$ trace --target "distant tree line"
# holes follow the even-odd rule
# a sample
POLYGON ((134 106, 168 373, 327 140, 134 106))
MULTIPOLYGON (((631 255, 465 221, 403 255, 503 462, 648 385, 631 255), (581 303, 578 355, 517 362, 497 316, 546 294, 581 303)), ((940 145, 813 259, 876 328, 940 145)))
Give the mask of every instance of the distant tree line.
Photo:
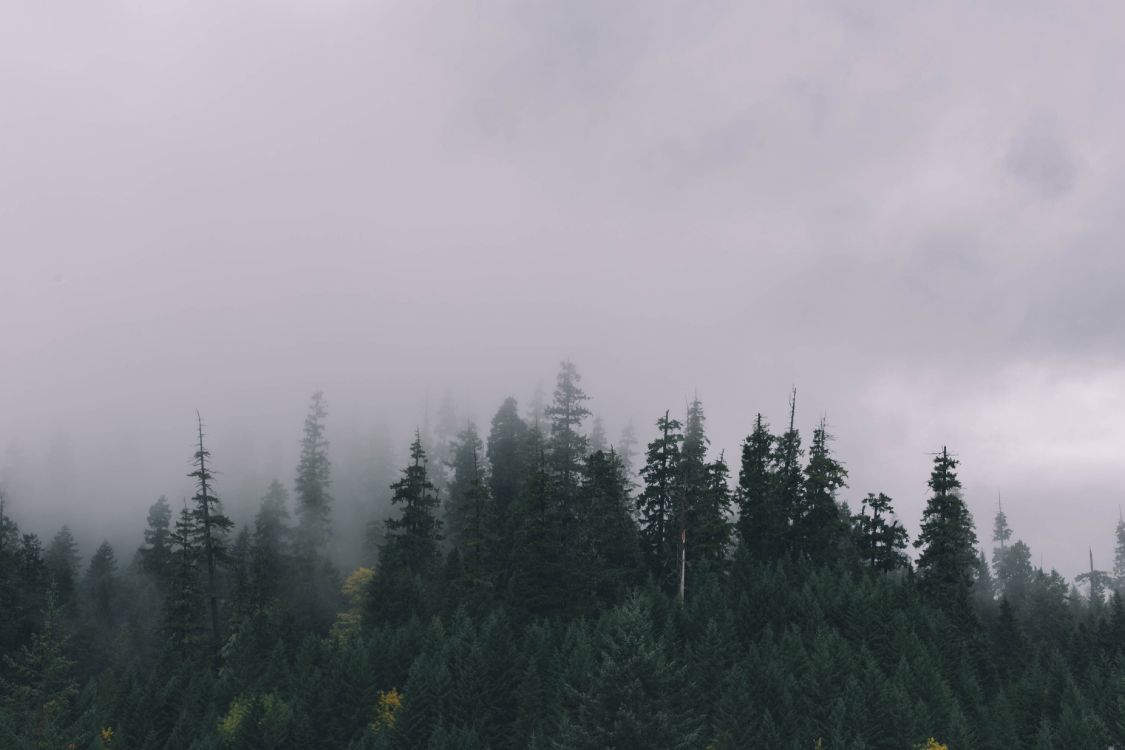
POLYGON ((64 525, 45 547, 35 534, 21 534, 0 494, 0 747, 57 749, 416 748, 472 750, 648 748, 1007 749, 1063 750, 1125 746, 1125 522, 1117 523, 1114 570, 1091 569, 1071 583, 1036 566, 998 505, 988 557, 962 495, 956 456, 944 447, 935 454, 914 558, 890 496, 872 491, 854 511, 838 497, 849 477, 822 419, 805 448, 796 426, 796 394, 779 432, 757 415, 733 466, 710 446, 702 403, 693 398, 682 415, 661 414, 642 453, 630 429, 613 445, 591 414, 578 372, 570 362, 562 364, 553 397, 523 417, 515 399, 504 400, 484 434, 470 421, 447 443, 430 447, 415 433, 406 465, 391 488, 392 513, 371 523, 368 563, 345 575, 331 562, 333 497, 325 399, 315 393, 305 422, 292 499, 283 483, 268 485, 253 523, 237 529, 224 512, 202 419, 195 424, 194 497, 175 507, 163 497, 149 508, 143 542, 124 566, 107 542, 82 567, 75 536, 64 525), (440 467, 427 459, 427 449, 446 457, 440 467))

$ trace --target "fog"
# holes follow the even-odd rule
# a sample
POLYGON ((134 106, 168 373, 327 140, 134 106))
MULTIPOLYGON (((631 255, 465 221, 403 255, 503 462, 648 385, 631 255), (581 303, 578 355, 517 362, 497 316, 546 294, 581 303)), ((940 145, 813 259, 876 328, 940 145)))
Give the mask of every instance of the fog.
POLYGON ((1122 339, 1125 197, 1123 6, 1116 3, 907 4, 676 2, 135 2, 66 3, 51 0, 0 7, 0 476, 20 527, 47 537, 69 522, 87 551, 105 536, 132 551, 153 500, 189 496, 196 409, 203 415, 221 494, 235 518, 246 519, 272 478, 292 484, 307 398, 321 388, 328 399, 338 537, 353 544, 357 523, 379 515, 414 429, 436 435, 442 413, 486 424, 507 394, 527 405, 538 385, 549 395, 560 359, 573 360, 612 440, 630 419, 645 443, 657 417, 698 393, 707 411, 712 446, 733 464, 758 410, 779 427, 793 386, 804 436, 825 415, 850 475, 845 500, 886 491, 914 537, 926 495, 931 454, 947 444, 960 457, 964 492, 987 550, 998 492, 1014 530, 1041 563, 1070 576, 1086 567, 1088 546, 1101 569, 1111 565, 1125 444, 1125 343, 1122 339))

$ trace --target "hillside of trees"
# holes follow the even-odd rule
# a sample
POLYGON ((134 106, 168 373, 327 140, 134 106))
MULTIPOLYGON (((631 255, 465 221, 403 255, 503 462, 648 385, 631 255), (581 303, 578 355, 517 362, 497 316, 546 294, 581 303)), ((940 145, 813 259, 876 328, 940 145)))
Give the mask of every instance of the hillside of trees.
POLYGON ((910 540, 889 497, 875 491, 851 509, 838 498, 849 477, 823 420, 810 436, 795 429, 795 396, 784 425, 755 418, 736 457, 711 448, 702 403, 654 416, 643 449, 629 433, 612 444, 590 412, 576 367, 563 362, 551 400, 527 414, 509 397, 486 425, 466 424, 450 445, 429 446, 416 434, 391 495, 392 513, 371 521, 366 565, 346 571, 333 565, 333 473, 325 431, 330 410, 319 392, 311 401, 294 475, 265 486, 254 523, 239 528, 223 513, 220 455, 210 455, 202 420, 183 429, 193 435, 195 496, 178 506, 161 497, 149 508, 144 536, 129 550, 103 544, 85 561, 65 524, 49 541, 20 531, 10 514, 15 497, 0 502, 0 748, 201 750, 273 748, 485 750, 642 748, 695 749, 907 750, 911 748, 1077 750, 1125 747, 1125 524, 1117 524, 1114 570, 1089 570, 1072 581, 1032 565, 1032 553, 999 509, 988 531, 977 526, 962 498, 955 453, 936 445, 919 536, 910 540))

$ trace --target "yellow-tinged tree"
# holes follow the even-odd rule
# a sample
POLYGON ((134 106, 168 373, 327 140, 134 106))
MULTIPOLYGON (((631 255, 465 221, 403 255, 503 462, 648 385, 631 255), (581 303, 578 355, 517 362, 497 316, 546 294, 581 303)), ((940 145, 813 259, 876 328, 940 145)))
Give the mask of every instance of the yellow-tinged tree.
POLYGON ((350 606, 345 610, 337 614, 331 633, 336 639, 343 639, 359 633, 362 620, 362 610, 368 588, 375 575, 374 571, 368 567, 359 567, 347 577, 342 587, 342 592, 350 606))
POLYGON ((923 743, 917 745, 917 750, 949 750, 947 745, 939 742, 931 736, 923 743))
POLYGON ((377 734, 385 729, 392 729, 395 723, 396 715, 402 704, 401 696, 397 690, 393 688, 388 691, 378 693, 375 708, 375 717, 371 725, 372 731, 377 734))

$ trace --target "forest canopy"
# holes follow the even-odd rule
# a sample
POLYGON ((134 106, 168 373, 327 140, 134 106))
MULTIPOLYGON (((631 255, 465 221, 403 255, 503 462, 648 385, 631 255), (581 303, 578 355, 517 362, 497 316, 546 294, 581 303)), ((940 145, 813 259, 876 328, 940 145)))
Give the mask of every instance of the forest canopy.
POLYGON ((49 541, 21 531, 11 516, 19 497, 0 498, 0 747, 101 749, 340 748, 513 749, 689 748, 994 749, 1017 747, 1066 750, 1125 746, 1125 524, 1118 521, 1113 570, 1091 568, 1071 581, 1039 567, 998 504, 990 531, 979 528, 963 497, 956 451, 935 445, 919 535, 911 541, 888 495, 872 487, 857 508, 841 501, 849 474, 823 418, 809 436, 797 430, 795 391, 783 425, 752 419, 737 456, 711 446, 703 402, 653 416, 642 448, 631 429, 612 441, 590 409, 577 367, 564 361, 551 399, 525 411, 508 397, 486 426, 468 422, 445 442, 409 435, 409 458, 389 488, 390 515, 371 518, 363 564, 344 571, 333 562, 334 517, 327 398, 315 392, 300 435, 301 454, 292 474, 265 485, 253 523, 236 525, 223 510, 221 456, 210 454, 203 418, 184 426, 196 443, 190 475, 197 492, 178 506, 160 496, 148 510, 144 535, 128 550, 104 542, 84 561, 67 519, 49 541))

